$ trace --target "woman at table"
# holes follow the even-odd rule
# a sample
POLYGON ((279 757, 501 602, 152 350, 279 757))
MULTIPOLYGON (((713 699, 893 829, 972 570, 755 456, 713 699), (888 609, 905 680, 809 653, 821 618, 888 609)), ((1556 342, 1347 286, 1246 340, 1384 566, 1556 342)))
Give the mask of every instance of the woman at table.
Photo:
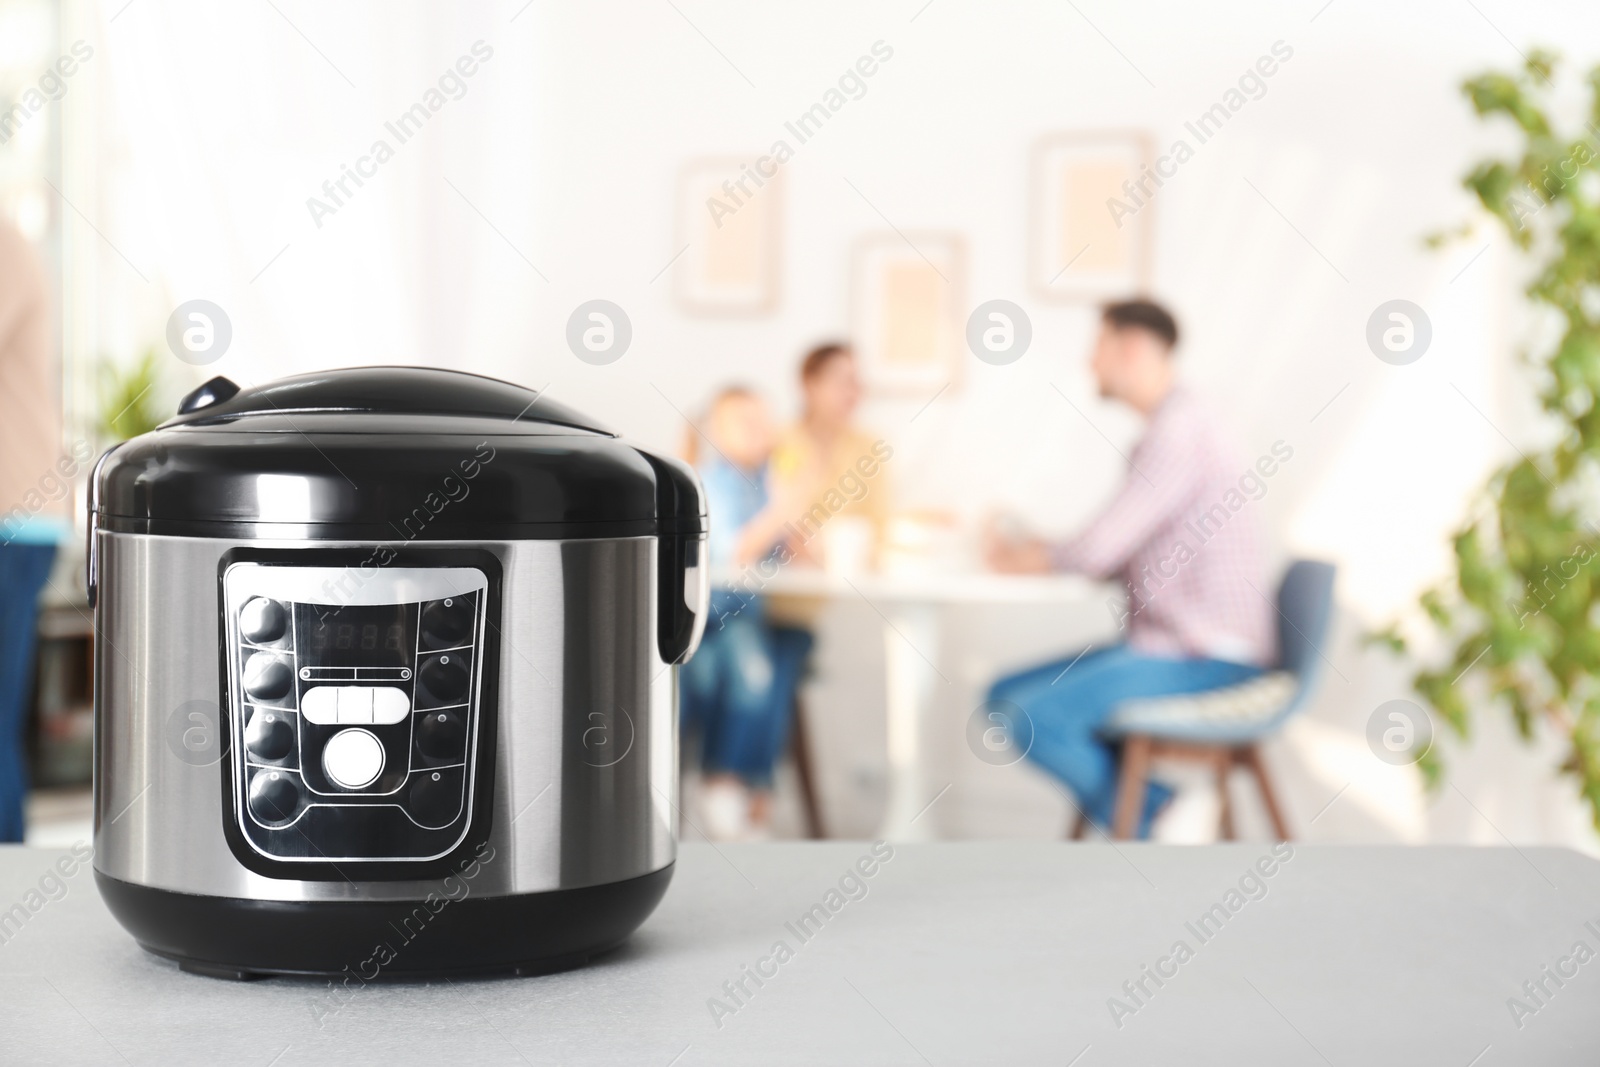
POLYGON ((786 742, 796 688, 813 640, 809 631, 775 624, 768 619, 758 584, 728 578, 753 572, 753 566, 787 558, 784 527, 795 507, 769 494, 769 460, 776 431, 766 405, 759 396, 744 387, 729 387, 713 399, 700 440, 692 438, 691 458, 704 484, 711 523, 708 553, 712 572, 727 582, 712 589, 709 620, 699 651, 680 671, 681 714, 686 735, 699 732, 704 780, 699 804, 703 830, 715 840, 758 840, 769 834, 773 767, 786 742))
POLYGON ((801 417, 782 434, 772 456, 772 479, 778 492, 796 502, 789 520, 787 544, 797 560, 848 569, 870 563, 883 534, 887 510, 887 485, 881 465, 893 451, 854 424, 862 392, 856 355, 847 344, 835 341, 816 345, 802 360, 799 376, 803 403, 801 417), (848 550, 860 554, 861 560, 826 559, 828 553, 842 554, 848 550), (838 536, 845 529, 862 532, 860 538, 838 536))

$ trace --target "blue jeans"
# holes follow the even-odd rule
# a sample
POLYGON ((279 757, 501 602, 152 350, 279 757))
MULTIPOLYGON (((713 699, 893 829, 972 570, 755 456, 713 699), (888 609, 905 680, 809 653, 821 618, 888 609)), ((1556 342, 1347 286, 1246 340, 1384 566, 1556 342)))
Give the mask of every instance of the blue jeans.
MULTIPOLYGON (((1097 733, 1117 705, 1127 700, 1199 692, 1239 684, 1263 673, 1258 667, 1214 659, 1166 657, 1143 654, 1123 644, 1085 653, 1074 665, 1072 656, 1003 678, 991 688, 988 699, 1020 706, 1032 727, 1032 743, 1026 757, 1072 788, 1084 815, 1103 827, 1109 825, 1114 811, 1118 754, 1115 746, 1097 733)), ((1173 793, 1169 787, 1150 781, 1139 823, 1139 837, 1147 838, 1154 815, 1173 793)))
POLYGON ((29 782, 25 735, 32 686, 37 630, 37 598, 48 577, 56 550, 54 545, 12 543, 0 545, 0 842, 22 842, 25 833, 24 804, 29 782))
POLYGON ((686 735, 699 731, 702 743, 702 769, 709 773, 726 772, 736 774, 747 784, 761 789, 770 786, 773 768, 786 743, 795 694, 814 639, 807 630, 771 625, 763 618, 759 603, 720 592, 713 594, 711 615, 700 648, 679 674, 682 725, 686 735))

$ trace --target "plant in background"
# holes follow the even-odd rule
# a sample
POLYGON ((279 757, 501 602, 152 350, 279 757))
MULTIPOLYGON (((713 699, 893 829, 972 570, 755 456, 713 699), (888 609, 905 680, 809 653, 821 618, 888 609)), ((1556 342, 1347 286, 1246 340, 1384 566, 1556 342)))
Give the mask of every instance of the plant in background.
MULTIPOLYGON (((1543 338, 1525 355, 1554 435, 1549 446, 1529 451, 1492 474, 1471 517, 1454 535, 1454 577, 1421 596, 1420 605, 1450 650, 1445 664, 1417 672, 1413 685, 1461 737, 1468 734, 1472 710, 1467 693, 1486 692, 1492 703, 1508 709, 1522 737, 1531 740, 1542 723, 1571 743, 1561 769, 1575 776, 1597 827, 1600 823, 1600 130, 1600 67, 1586 77, 1581 132, 1560 133, 1552 116, 1554 55, 1536 51, 1517 73, 1485 73, 1462 86, 1479 116, 1510 118, 1518 134, 1520 156, 1481 161, 1463 182, 1529 259, 1534 278, 1525 290, 1536 311, 1543 338)), ((1437 787, 1443 774, 1437 753, 1429 753, 1420 764, 1428 785, 1437 787)), ((1405 645, 1392 628, 1381 638, 1399 650, 1405 645)))
POLYGON ((100 422, 97 429, 104 439, 119 442, 152 430, 166 418, 159 405, 158 353, 151 347, 129 366, 124 368, 112 362, 104 362, 100 369, 100 422))

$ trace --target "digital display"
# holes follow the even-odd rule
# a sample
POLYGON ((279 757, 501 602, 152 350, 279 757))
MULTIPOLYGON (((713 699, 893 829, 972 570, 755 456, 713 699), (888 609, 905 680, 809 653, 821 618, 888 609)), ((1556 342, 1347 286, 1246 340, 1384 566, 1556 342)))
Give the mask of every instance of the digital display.
POLYGON ((322 605, 297 605, 304 616, 300 623, 302 658, 314 664, 361 666, 410 665, 416 646, 415 623, 416 605, 399 604, 332 608, 322 605))

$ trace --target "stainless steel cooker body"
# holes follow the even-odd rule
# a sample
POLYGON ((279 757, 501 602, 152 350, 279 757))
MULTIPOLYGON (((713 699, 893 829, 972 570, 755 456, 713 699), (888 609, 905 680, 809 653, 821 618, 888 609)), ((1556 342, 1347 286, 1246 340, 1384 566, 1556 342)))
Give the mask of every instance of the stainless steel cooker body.
MULTIPOLYGON (((674 674, 655 648, 656 540, 635 538, 468 543, 430 542, 424 552, 481 549, 496 557, 504 573, 498 657, 497 705, 483 710, 496 724, 487 842, 494 858, 474 876, 472 893, 487 896, 569 889, 633 878, 666 868, 675 858, 676 778, 674 674)), ((237 551, 281 553, 288 571, 295 553, 349 553, 348 581, 371 604, 393 596, 386 568, 360 564, 416 545, 267 540, 235 541, 101 532, 99 536, 97 793, 95 799, 96 868, 119 881, 185 893, 280 901, 419 899, 440 888, 440 879, 369 880, 362 860, 332 857, 344 875, 307 880, 258 873, 242 862, 223 833, 226 824, 250 816, 230 801, 229 772, 241 757, 240 708, 228 707, 230 674, 239 668, 217 652, 228 644, 219 587, 226 556, 237 551)), ((336 588, 330 599, 348 602, 350 595, 336 588)))

